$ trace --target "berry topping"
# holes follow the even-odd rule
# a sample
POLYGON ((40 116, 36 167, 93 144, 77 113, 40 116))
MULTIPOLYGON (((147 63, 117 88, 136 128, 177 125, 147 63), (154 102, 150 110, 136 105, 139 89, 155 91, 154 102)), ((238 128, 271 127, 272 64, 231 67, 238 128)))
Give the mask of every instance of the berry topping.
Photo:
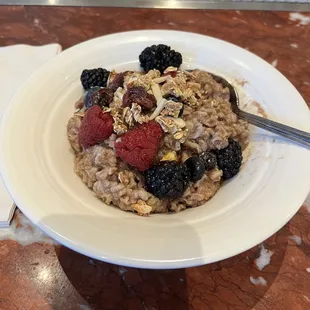
POLYGON ((147 110, 148 110, 152 108, 156 105, 156 99, 154 95, 147 93, 145 89, 141 86, 136 86, 128 89, 126 93, 124 94, 123 99, 123 106, 126 107, 130 107, 133 102, 137 103, 138 104, 143 108, 147 110))
POLYGON ((112 90, 107 88, 92 87, 87 93, 85 97, 85 106, 86 108, 90 108, 92 106, 97 105, 101 107, 108 106, 113 100, 114 94, 112 90))
POLYGON ((148 122, 138 126, 124 134, 120 138, 116 140, 115 147, 115 151, 117 156, 121 158, 130 165, 136 168, 140 171, 143 171, 151 167, 154 159, 157 153, 161 140, 163 136, 163 132, 160 126, 157 122, 153 121, 148 122))
POLYGON ((190 173, 191 179, 191 181, 195 182, 201 179, 203 176, 205 172, 205 168, 204 163, 200 157, 198 156, 191 156, 193 157, 188 158, 184 163, 187 167, 190 173))
POLYGON ((83 119, 79 132, 79 142, 85 149, 103 141, 109 137, 113 132, 113 123, 114 121, 112 115, 109 113, 103 113, 99 106, 95 105, 90 108, 86 113, 83 119))
POLYGON ((144 174, 145 180, 146 189, 155 196, 161 199, 164 198, 169 198, 174 199, 182 196, 184 192, 188 186, 190 181, 190 174, 187 167, 183 164, 178 163, 174 161, 163 161, 147 170, 144 174))
POLYGON ((101 107, 101 108, 105 106, 109 106, 109 105, 113 100, 114 95, 112 90, 111 90, 107 88, 102 88, 97 91, 98 92, 93 93, 92 97, 93 105, 97 105, 101 107))
POLYGON ((169 66, 179 68, 182 63, 182 55, 178 52, 171 50, 170 46, 161 44, 157 45, 153 45, 150 47, 145 48, 139 56, 140 65, 147 73, 149 70, 156 69, 163 73, 167 67, 171 67, 169 66))
POLYGON ((113 79, 109 86, 109 90, 110 88, 114 93, 119 87, 123 87, 124 81, 124 73, 118 73, 113 79))
POLYGON ((99 90, 101 88, 97 86, 91 88, 85 93, 84 98, 84 105, 87 109, 91 107, 92 106, 93 106, 92 100, 91 97, 92 99, 92 94, 93 94, 99 90))
POLYGON ((199 155, 202 160, 204 164, 206 172, 207 171, 209 171, 215 168, 217 164, 217 162, 215 154, 210 152, 204 152, 199 155))
POLYGON ((108 84, 107 83, 109 77, 110 71, 107 70, 102 68, 98 68, 94 69, 84 69, 82 73, 80 78, 82 85, 86 91, 92 87, 97 86, 104 87, 108 84))
POLYGON ((225 179, 229 179, 231 178, 239 172, 241 165, 243 160, 241 147, 238 142, 230 138, 229 140, 229 144, 226 148, 219 150, 215 150, 215 152, 217 159, 217 164, 219 168, 223 171, 223 178, 225 179))

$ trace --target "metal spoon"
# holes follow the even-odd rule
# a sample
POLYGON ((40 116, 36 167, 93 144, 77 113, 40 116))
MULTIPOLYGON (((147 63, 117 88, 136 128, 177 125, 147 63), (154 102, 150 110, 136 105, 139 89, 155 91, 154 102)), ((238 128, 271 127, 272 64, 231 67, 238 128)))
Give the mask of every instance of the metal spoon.
POLYGON ((310 148, 310 133, 290 127, 274 121, 258 116, 252 114, 244 111, 239 108, 239 98, 237 93, 234 87, 225 79, 219 76, 209 73, 216 81, 229 89, 230 95, 230 100, 232 107, 233 112, 240 118, 256 126, 284 137, 294 141, 310 148))

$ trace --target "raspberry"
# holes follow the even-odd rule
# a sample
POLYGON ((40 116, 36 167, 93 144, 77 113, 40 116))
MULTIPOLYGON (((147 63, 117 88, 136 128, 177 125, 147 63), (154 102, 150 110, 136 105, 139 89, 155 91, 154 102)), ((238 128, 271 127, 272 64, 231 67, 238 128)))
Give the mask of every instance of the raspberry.
POLYGON ((83 119, 79 132, 79 142, 85 149, 103 141, 109 137, 113 132, 113 125, 114 121, 112 115, 109 113, 103 113, 99 106, 95 105, 90 108, 86 113, 83 119))
POLYGON ((144 171, 152 166, 155 157, 159 147, 161 140, 163 136, 163 132, 160 126, 157 122, 153 121, 149 121, 149 122, 138 126, 123 135, 116 141, 115 146, 115 151, 117 156, 121 158, 130 165, 134 167, 140 171, 144 171))

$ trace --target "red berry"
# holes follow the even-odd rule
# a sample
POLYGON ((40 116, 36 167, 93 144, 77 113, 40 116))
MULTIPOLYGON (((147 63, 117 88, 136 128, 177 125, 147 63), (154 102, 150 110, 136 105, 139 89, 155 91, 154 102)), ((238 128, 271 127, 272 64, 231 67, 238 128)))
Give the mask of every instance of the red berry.
POLYGON ((112 115, 109 113, 104 113, 99 106, 95 105, 90 108, 86 113, 83 119, 79 132, 79 142, 85 149, 96 144, 101 142, 108 138, 113 132, 113 125, 114 121, 112 115))
POLYGON ((152 166, 155 157, 159 147, 161 140, 163 136, 163 132, 160 126, 157 122, 153 121, 149 121, 149 122, 138 126, 124 134, 116 141, 115 146, 116 155, 132 166, 136 168, 140 171, 144 171, 152 166))

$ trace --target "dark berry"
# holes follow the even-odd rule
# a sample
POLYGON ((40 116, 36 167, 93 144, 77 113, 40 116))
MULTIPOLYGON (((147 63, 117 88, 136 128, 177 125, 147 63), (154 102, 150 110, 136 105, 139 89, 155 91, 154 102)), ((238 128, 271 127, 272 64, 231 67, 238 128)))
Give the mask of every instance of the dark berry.
POLYGON ((139 56, 140 66, 147 72, 150 70, 155 69, 159 70, 163 74, 164 70, 170 66, 179 68, 182 63, 182 55, 178 52, 171 50, 171 47, 163 44, 153 45, 149 47, 145 48, 139 56))
POLYGON ((193 156, 189 158, 183 163, 188 167, 190 173, 191 179, 191 181, 195 182, 201 179, 203 176, 205 172, 205 168, 204 163, 200 157, 198 156, 193 156))
POLYGON ((114 93, 119 87, 123 87, 124 79, 124 73, 120 73, 116 74, 112 81, 109 85, 109 87, 114 93))
POLYGON ((86 108, 90 108, 92 106, 97 105, 101 107, 108 106, 113 101, 114 95, 113 91, 111 89, 105 88, 100 88, 98 89, 94 87, 89 90, 85 98, 85 106, 86 108), (97 90, 93 91, 91 91, 95 88, 97 90))
POLYGON ((123 106, 126 107, 130 106, 134 102, 138 104, 143 108, 146 110, 148 110, 156 106, 156 99, 154 95, 147 93, 147 91, 141 86, 133 86, 135 87, 128 88, 127 92, 124 94, 123 99, 123 106))
POLYGON ((105 106, 109 106, 109 105, 113 100, 114 96, 114 92, 110 89, 106 88, 102 88, 96 92, 92 94, 93 105, 99 105, 101 108, 105 106))
POLYGON ((229 179, 231 178, 239 172, 242 162, 243 158, 242 156, 242 152, 240 144, 236 141, 230 138, 229 141, 229 145, 225 148, 220 150, 216 150, 215 152, 217 159, 217 164, 219 168, 223 171, 223 179, 229 179))
POLYGON ((82 85, 86 91, 92 87, 97 86, 102 87, 106 87, 110 72, 110 71, 107 70, 102 68, 98 68, 94 69, 84 69, 82 73, 80 78, 82 85))
POLYGON ((204 152, 199 155, 203 162, 205 167, 205 170, 208 171, 214 169, 216 167, 217 163, 216 157, 214 153, 208 152, 204 152))
POLYGON ((99 87, 94 87, 90 88, 85 94, 84 99, 84 105, 87 109, 91 107, 92 105, 93 107, 93 103, 91 97, 92 99, 92 94, 93 94, 99 90, 101 88, 99 87))
POLYGON ((174 161, 163 161, 145 171, 145 181, 146 189, 155 196, 161 199, 166 198, 174 199, 182 196, 184 192, 188 186, 190 181, 190 174, 188 168, 183 164, 178 163, 174 161))

